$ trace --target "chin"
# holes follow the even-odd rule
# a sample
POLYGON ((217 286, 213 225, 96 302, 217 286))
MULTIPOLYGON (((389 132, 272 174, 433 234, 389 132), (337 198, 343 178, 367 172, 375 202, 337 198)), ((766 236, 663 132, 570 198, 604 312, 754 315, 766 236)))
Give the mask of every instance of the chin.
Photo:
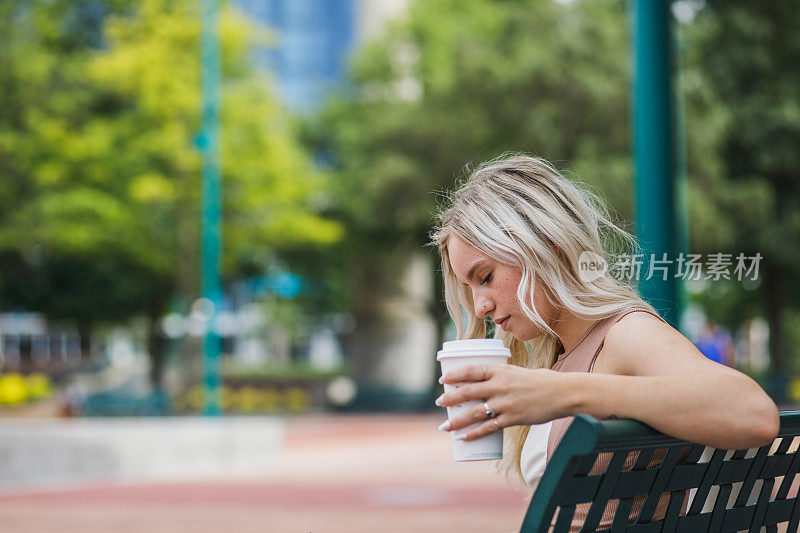
POLYGON ((512 332, 508 333, 518 340, 525 342, 533 340, 541 336, 542 331, 536 331, 534 332, 524 332, 519 335, 512 332))

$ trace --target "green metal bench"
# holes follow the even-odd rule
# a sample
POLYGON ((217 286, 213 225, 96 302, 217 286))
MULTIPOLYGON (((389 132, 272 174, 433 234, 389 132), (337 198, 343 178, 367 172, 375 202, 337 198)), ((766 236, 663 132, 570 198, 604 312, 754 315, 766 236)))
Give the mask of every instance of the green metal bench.
POLYGON ((672 532, 740 531, 797 532, 800 521, 800 500, 797 496, 800 464, 800 411, 785 411, 780 413, 781 425, 778 438, 770 445, 755 449, 731 451, 711 449, 704 455, 705 446, 668 437, 645 425, 631 420, 599 420, 583 415, 577 416, 553 455, 535 492, 521 528, 521 533, 570 532, 577 505, 590 506, 580 531, 601 531, 635 533, 672 532), (654 518, 659 500, 666 493, 670 494, 665 516, 654 518), (617 506, 610 523, 600 524, 608 502, 617 506))

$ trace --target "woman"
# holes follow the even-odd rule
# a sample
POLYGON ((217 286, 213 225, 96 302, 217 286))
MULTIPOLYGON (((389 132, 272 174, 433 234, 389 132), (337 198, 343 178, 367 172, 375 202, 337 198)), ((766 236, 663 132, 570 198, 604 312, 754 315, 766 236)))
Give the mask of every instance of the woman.
POLYGON ((741 449, 764 445, 775 438, 780 424, 776 405, 754 381, 743 374, 707 359, 680 333, 669 325, 631 287, 607 274, 590 281, 577 270, 580 256, 589 252, 607 260, 613 244, 634 248, 635 240, 612 222, 603 205, 594 195, 570 182, 544 160, 526 156, 514 156, 481 165, 455 194, 450 208, 442 213, 439 230, 432 236, 441 253, 447 305, 459 338, 485 338, 485 318, 493 319, 496 337, 502 338, 513 354, 509 366, 466 366, 443 375, 443 383, 469 383, 437 399, 438 406, 453 406, 469 400, 487 402, 444 423, 440 429, 457 432, 457 438, 469 441, 505 428, 509 448, 504 459, 508 471, 518 473, 534 488, 573 415, 583 412, 600 419, 612 417, 636 419, 674 437, 727 449, 741 449), (464 427, 483 421, 478 427, 465 432, 464 427))

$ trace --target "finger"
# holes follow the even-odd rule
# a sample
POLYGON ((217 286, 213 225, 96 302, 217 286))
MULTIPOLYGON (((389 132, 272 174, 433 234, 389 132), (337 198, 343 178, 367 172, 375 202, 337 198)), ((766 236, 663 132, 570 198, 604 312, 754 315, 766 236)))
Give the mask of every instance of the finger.
POLYGON ((505 427, 502 415, 488 420, 482 424, 468 431, 457 433, 456 438, 468 442, 488 435, 500 431, 505 427))
POLYGON ((459 415, 449 419, 448 423, 443 424, 443 430, 448 431, 456 431, 479 422, 487 419, 487 415, 483 406, 483 402, 480 403, 473 406, 460 413, 459 415))
POLYGON ((480 364, 478 365, 469 365, 460 367, 447 372, 440 380, 441 383, 453 384, 463 382, 478 382, 490 379, 496 371, 498 365, 486 365, 480 364))
POLYGON ((435 400, 436 405, 442 407, 454 406, 459 405, 468 401, 479 400, 483 401, 493 395, 494 387, 486 382, 479 382, 461 386, 448 392, 444 393, 435 400))

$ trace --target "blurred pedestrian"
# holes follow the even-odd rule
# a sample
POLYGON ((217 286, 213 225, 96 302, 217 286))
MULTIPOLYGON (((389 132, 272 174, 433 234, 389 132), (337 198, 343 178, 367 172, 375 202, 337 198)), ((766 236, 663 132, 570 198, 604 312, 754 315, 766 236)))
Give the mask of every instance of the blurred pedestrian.
POLYGON ((735 349, 732 337, 727 331, 719 326, 711 320, 707 320, 703 331, 695 343, 696 346, 701 353, 711 360, 727 366, 734 366, 734 351, 735 349))
POLYGON ((72 383, 65 388, 59 395, 59 414, 63 417, 75 417, 80 416, 83 402, 83 395, 78 385, 72 383))

